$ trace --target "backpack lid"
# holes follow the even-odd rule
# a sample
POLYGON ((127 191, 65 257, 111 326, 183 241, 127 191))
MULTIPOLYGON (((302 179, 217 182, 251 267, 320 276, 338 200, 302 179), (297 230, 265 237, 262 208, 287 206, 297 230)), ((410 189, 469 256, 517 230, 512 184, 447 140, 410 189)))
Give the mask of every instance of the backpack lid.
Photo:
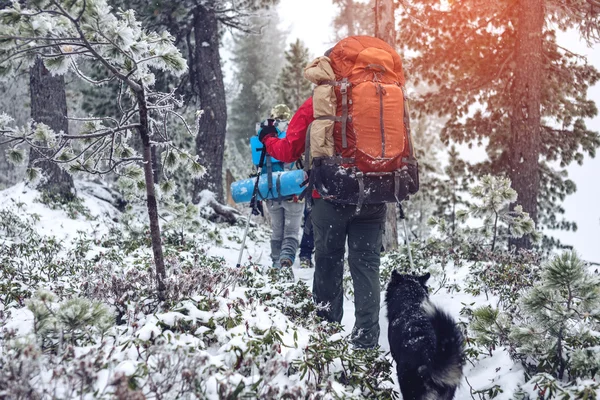
POLYGON ((402 64, 400 57, 394 49, 387 43, 379 38, 368 36, 351 36, 342 40, 336 44, 329 55, 329 59, 337 80, 346 77, 352 81, 361 80, 361 75, 366 74, 365 78, 371 79, 373 72, 368 69, 377 70, 382 66, 385 70, 385 75, 404 87, 405 81, 402 64))

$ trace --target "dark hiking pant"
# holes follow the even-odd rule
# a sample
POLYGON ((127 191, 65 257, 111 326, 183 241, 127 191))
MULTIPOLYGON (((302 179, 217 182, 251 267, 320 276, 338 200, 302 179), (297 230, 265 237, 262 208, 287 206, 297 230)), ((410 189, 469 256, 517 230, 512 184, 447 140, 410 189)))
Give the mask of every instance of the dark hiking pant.
POLYGON ((341 322, 343 314, 343 282, 345 246, 347 237, 349 251, 348 260, 354 288, 355 322, 353 333, 353 342, 356 347, 371 348, 378 344, 379 334, 380 286, 379 279, 380 253, 382 242, 382 233, 385 223, 386 209, 385 205, 363 205, 360 213, 356 216, 356 206, 334 204, 321 199, 315 199, 311 217, 313 225, 315 245, 315 268, 313 290, 314 302, 329 304, 330 308, 319 312, 319 316, 331 322, 341 322))
POLYGON ((314 240, 310 208, 305 206, 304 215, 304 222, 303 233, 300 245, 300 249, 299 258, 311 259, 314 248, 314 240))

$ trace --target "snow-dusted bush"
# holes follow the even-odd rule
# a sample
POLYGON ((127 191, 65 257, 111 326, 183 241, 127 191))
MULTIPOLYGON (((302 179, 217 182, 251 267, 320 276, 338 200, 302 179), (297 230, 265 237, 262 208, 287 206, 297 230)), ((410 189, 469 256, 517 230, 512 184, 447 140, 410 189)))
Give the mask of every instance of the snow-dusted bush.
POLYGON ((85 240, 76 240, 67 248, 61 240, 51 236, 44 236, 37 233, 33 225, 39 216, 24 214, 18 207, 0 210, 0 232, 3 236, 0 246, 0 305, 5 308, 16 305, 23 306, 26 299, 30 298, 37 290, 44 289, 53 291, 62 298, 69 294, 74 294, 76 285, 72 284, 71 277, 83 269, 87 263, 83 256, 87 252, 88 246, 85 240))
POLYGON ((485 175, 478 184, 471 189, 470 194, 473 199, 467 210, 459 210, 456 214, 456 223, 452 226, 442 218, 431 218, 429 224, 437 229, 437 234, 433 236, 435 242, 458 248, 466 244, 470 247, 485 248, 495 251, 499 242, 511 238, 518 238, 529 235, 536 241, 538 237, 533 220, 526 214, 518 204, 511 210, 509 206, 517 201, 517 194, 511 187, 510 179, 491 175, 485 175), (474 223, 478 220, 482 225, 462 227, 467 222, 474 223))
MULTIPOLYGON (((396 398, 390 361, 379 351, 353 351, 349 338, 341 334, 341 327, 325 323, 317 319, 311 293, 304 283, 284 283, 275 276, 265 275, 259 265, 250 263, 242 268, 229 267, 221 258, 208 256, 200 249, 214 242, 202 234, 184 234, 185 243, 165 241, 165 301, 159 301, 155 287, 154 271, 147 245, 117 224, 104 235, 82 236, 63 243, 57 254, 63 258, 73 248, 78 250, 72 258, 80 262, 75 273, 66 273, 57 281, 66 289, 54 296, 42 291, 28 301, 29 309, 13 302, 0 310, 0 398, 31 399, 95 398, 100 399, 187 398, 191 399, 240 398, 278 399, 283 398, 332 399, 396 398)), ((12 235, 18 235, 32 227, 13 214, 22 224, 11 225, 12 235)), ((202 220, 209 231, 219 228, 202 220)), ((54 285, 39 285, 55 290, 54 285)))
POLYGON ((59 351, 67 345, 82 346, 101 343, 104 335, 115 322, 114 315, 108 307, 101 303, 82 298, 73 298, 58 303, 56 297, 49 291, 38 291, 34 297, 27 302, 28 309, 32 312, 34 320, 34 332, 40 343, 40 349, 45 350, 59 351))
MULTIPOLYGON (((183 102, 173 92, 165 93, 154 90, 155 73, 169 73, 179 77, 187 71, 187 64, 174 43, 174 38, 167 32, 152 32, 144 29, 132 10, 113 10, 105 0, 42 0, 27 3, 13 2, 0 11, 0 79, 10 79, 21 68, 30 68, 39 57, 51 74, 58 75, 71 74, 92 85, 99 86, 111 81, 118 82, 118 92, 114 93, 114 100, 118 107, 118 115, 91 116, 82 120, 82 128, 78 135, 55 131, 37 120, 22 127, 14 126, 12 118, 0 112, 0 134, 11 147, 7 154, 15 162, 24 162, 23 146, 28 146, 41 152, 39 160, 56 164, 72 173, 85 173, 95 175, 118 174, 131 189, 145 192, 159 297, 164 290, 165 270, 161 242, 156 190, 154 183, 154 153, 158 146, 162 151, 163 168, 168 172, 182 165, 191 177, 201 177, 205 170, 199 163, 198 157, 174 145, 169 127, 169 119, 179 119, 193 138, 194 133, 176 110, 183 102), (101 78, 94 79, 85 73, 91 61, 102 70, 101 78), (139 139, 139 149, 134 148, 132 138, 135 134, 139 139)), ((39 168, 33 167, 26 171, 31 181, 41 176, 39 168)), ((163 182, 163 192, 171 191, 169 182, 163 182)))
POLYGON ((58 210, 64 210, 70 218, 75 219, 80 215, 90 219, 92 218, 89 210, 85 206, 80 198, 75 196, 71 199, 66 199, 59 195, 55 195, 46 191, 42 191, 37 201, 46 205, 51 209, 58 210))
POLYGON ((579 379, 593 379, 600 369, 600 278, 588 271, 585 265, 574 252, 566 252, 546 264, 543 269, 541 281, 522 298, 522 314, 518 315, 509 338, 515 344, 517 355, 531 374, 540 373, 547 373, 563 382, 574 383, 579 379))
POLYGON ((207 256, 201 253, 194 254, 187 252, 171 251, 167 246, 165 262, 167 269, 165 284, 164 303, 159 300, 155 286, 155 272, 149 254, 133 254, 128 260, 131 264, 127 265, 119 255, 107 256, 107 252, 96 258, 96 262, 81 274, 81 292, 84 296, 101 301, 116 308, 119 322, 124 322, 141 313, 150 313, 169 308, 184 299, 200 294, 207 296, 223 295, 236 283, 241 271, 225 265, 222 259, 207 256))
POLYGON ((598 399, 600 388, 600 383, 590 379, 584 380, 578 380, 573 383, 567 384, 546 373, 539 373, 525 384, 518 388, 513 395, 512 400, 549 400, 553 399, 568 400, 594 400, 598 399))
POLYGON ((471 255, 474 260, 469 266, 469 275, 466 281, 465 290, 474 295, 485 294, 487 299, 490 295, 498 297, 496 307, 502 306, 505 311, 515 312, 519 305, 519 301, 525 290, 533 287, 540 278, 540 271, 541 255, 535 251, 522 250, 517 253, 501 250, 493 252, 484 249, 480 252, 475 252, 471 255))

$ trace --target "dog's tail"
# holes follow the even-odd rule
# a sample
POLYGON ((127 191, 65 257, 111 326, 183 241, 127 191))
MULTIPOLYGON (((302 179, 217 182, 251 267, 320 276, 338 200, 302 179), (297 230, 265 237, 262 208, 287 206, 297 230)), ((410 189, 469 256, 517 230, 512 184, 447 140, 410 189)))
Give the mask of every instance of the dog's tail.
POLYGON ((436 352, 431 367, 430 375, 433 382, 438 386, 448 388, 456 388, 459 384, 463 375, 462 369, 464 362, 464 339, 461 331, 451 316, 434 306, 428 310, 436 336, 436 352))

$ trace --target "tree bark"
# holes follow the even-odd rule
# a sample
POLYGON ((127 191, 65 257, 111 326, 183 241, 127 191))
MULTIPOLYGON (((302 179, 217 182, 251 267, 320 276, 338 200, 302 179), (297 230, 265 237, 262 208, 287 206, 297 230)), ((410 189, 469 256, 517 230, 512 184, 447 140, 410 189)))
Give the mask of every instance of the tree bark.
MULTIPOLYGON (((543 0, 519 0, 519 19, 517 27, 516 64, 515 74, 511 92, 512 107, 510 116, 511 126, 511 141, 509 151, 510 168, 509 172, 513 187, 519 196, 517 201, 536 223, 538 219, 537 207, 540 182, 539 157, 540 149, 541 103, 542 51, 542 37, 544 22, 544 9, 543 0)), ((522 248, 530 248, 532 244, 528 236, 523 238, 510 240, 511 247, 522 248)))
POLYGON ((346 19, 347 22, 348 36, 354 36, 356 33, 354 17, 355 13, 355 9, 354 0, 346 0, 346 2, 344 12, 346 19))
POLYGON ((393 0, 376 0, 375 5, 375 36, 385 41, 394 48, 396 48, 396 40, 394 8, 393 0))
MULTIPOLYGON (((67 109, 64 76, 52 76, 38 57, 30 71, 30 83, 31 117, 35 122, 47 125, 57 133, 61 131, 68 135, 67 109)), ((40 167, 44 178, 42 182, 38 185, 38 189, 57 199, 69 202, 75 198, 75 190, 72 177, 65 171, 61 169, 57 163, 43 160, 45 154, 40 150, 30 149, 28 167, 40 167)))
POLYGON ((140 83, 141 88, 136 94, 138 102, 140 123, 139 132, 142 143, 144 164, 143 165, 146 188, 147 206, 150 227, 151 241, 156 271, 158 294, 159 300, 164 301, 166 288, 164 283, 166 276, 159 223, 158 210, 154 181, 152 146, 150 140, 150 135, 148 113, 146 98, 143 86, 140 83))
MULTIPOLYGON (((385 41, 394 48, 396 47, 395 32, 395 25, 393 0, 376 0, 375 7, 375 11, 376 15, 375 20, 375 36, 385 41)), ((396 204, 387 204, 387 208, 385 229, 385 233, 383 239, 383 247, 386 252, 394 250, 398 248, 398 233, 397 229, 398 220, 396 204)))
POLYGON ((386 252, 392 251, 398 249, 398 217, 397 213, 396 204, 394 203, 392 204, 387 204, 385 230, 383 238, 383 247, 386 252))
POLYGON ((190 54, 190 81, 199 107, 204 112, 199 123, 199 130, 196 140, 196 150, 201 163, 206 169, 206 175, 194 182, 193 202, 198 203, 200 192, 205 189, 214 192, 218 201, 223 202, 223 192, 222 173, 227 115, 224 84, 219 51, 219 23, 214 10, 210 7, 197 6, 193 11, 194 47, 190 54))

